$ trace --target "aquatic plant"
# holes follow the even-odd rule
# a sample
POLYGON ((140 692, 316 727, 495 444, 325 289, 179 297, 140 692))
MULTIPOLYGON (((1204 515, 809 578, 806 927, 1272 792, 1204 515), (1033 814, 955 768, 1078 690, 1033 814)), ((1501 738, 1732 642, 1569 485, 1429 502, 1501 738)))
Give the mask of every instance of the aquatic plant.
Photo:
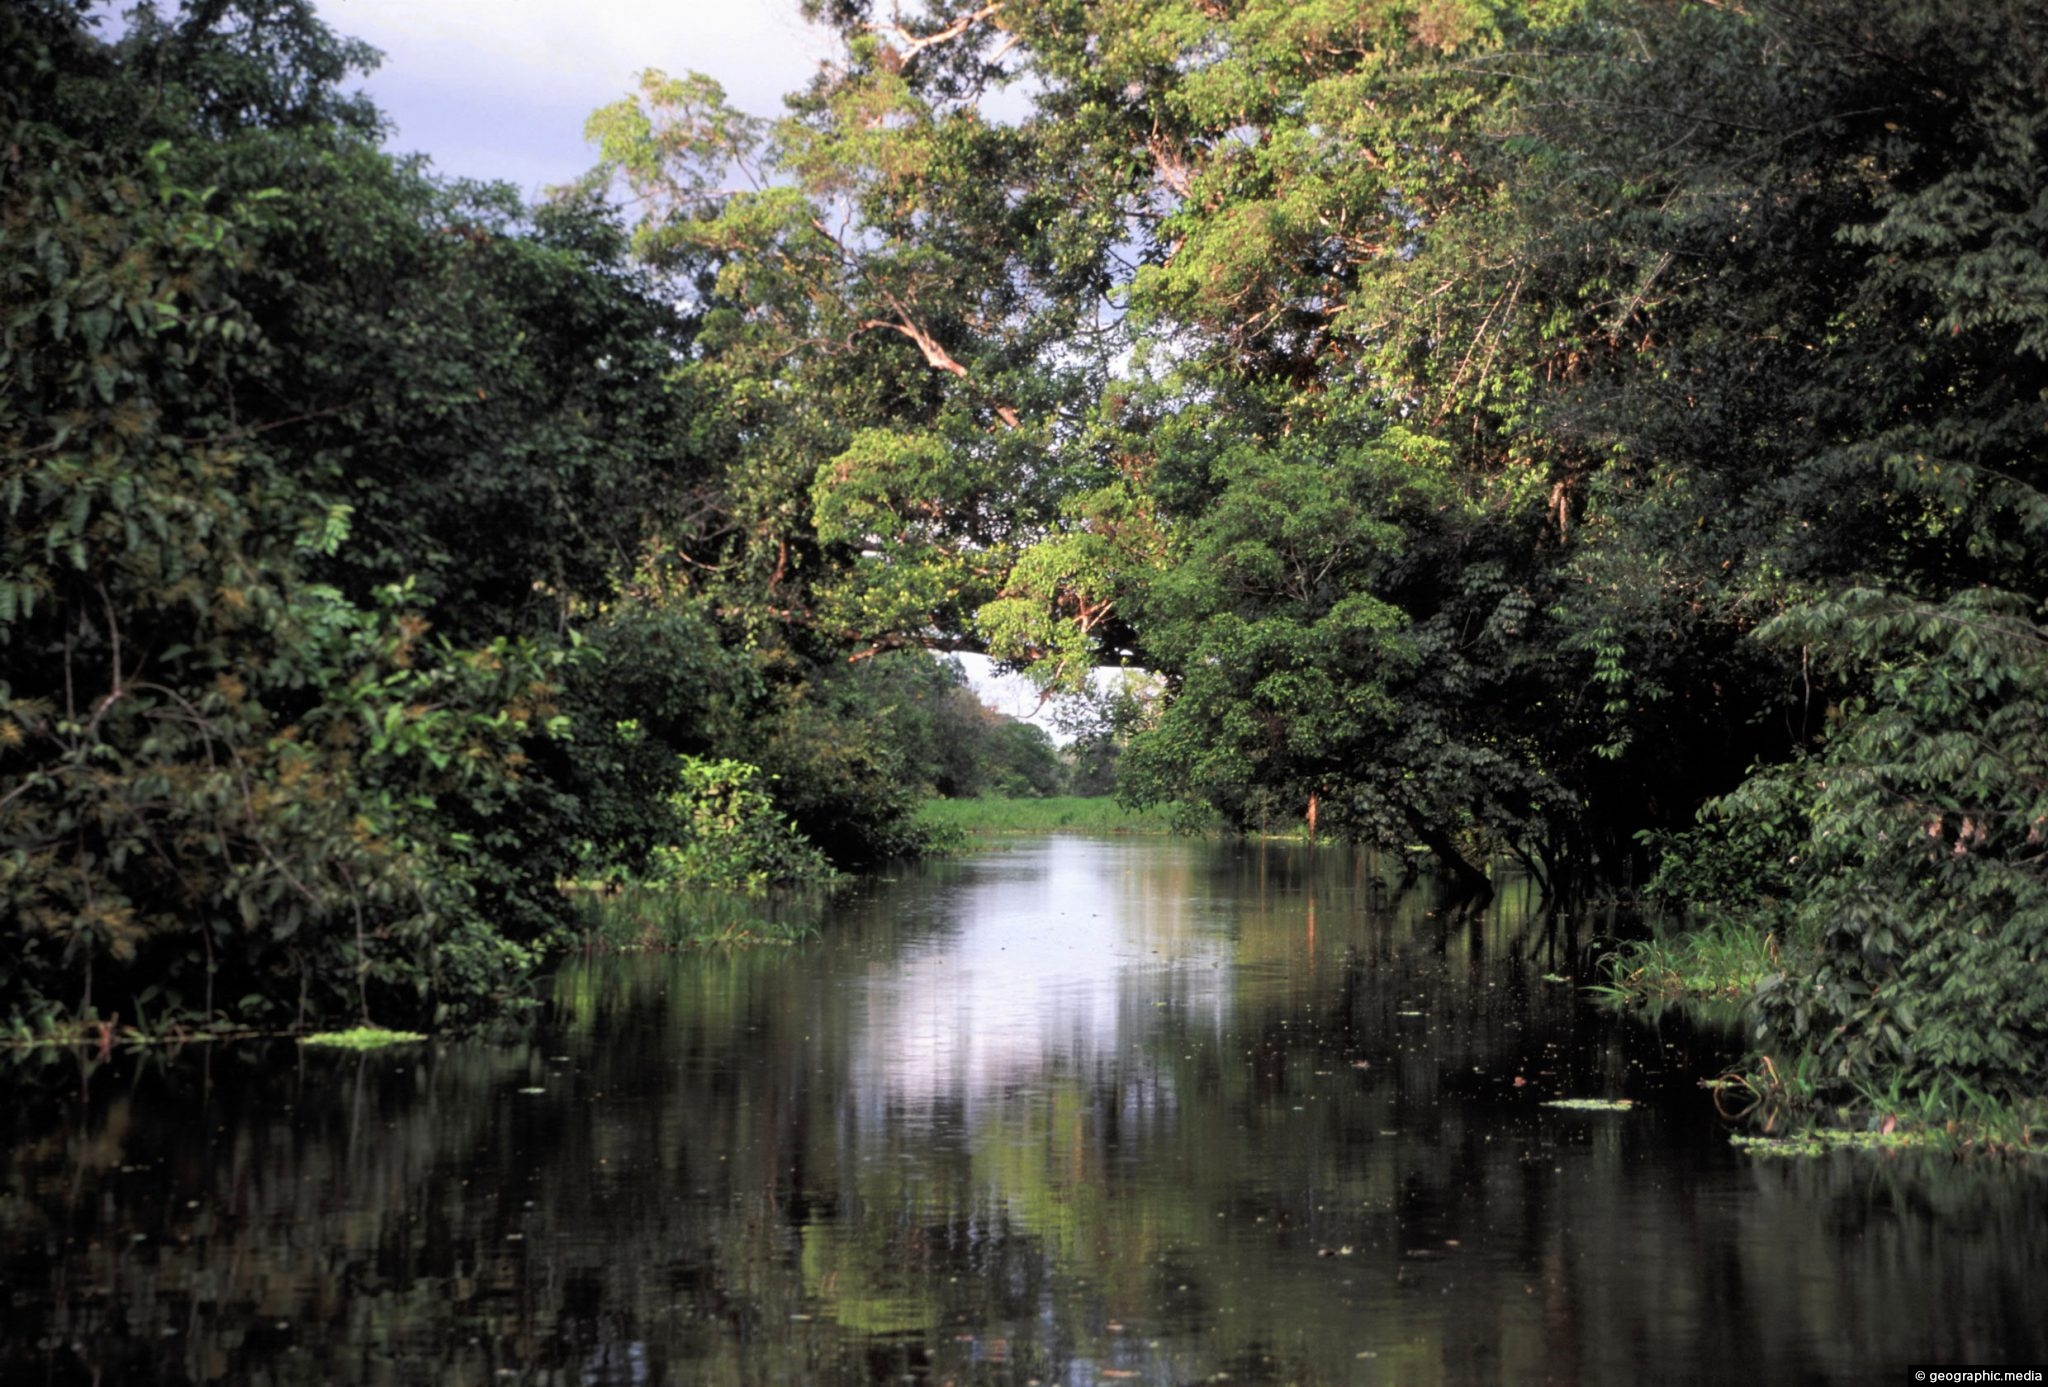
POLYGON ((1932 1132, 1921 1130, 1857 1131, 1817 1127, 1786 1136, 1770 1136, 1735 1134, 1730 1137, 1731 1144, 1749 1154, 1771 1157, 1813 1157, 1839 1150, 1895 1150, 1936 1145, 1932 1132))
POLYGON ((345 1031, 317 1033, 300 1037, 300 1043, 304 1045, 363 1051, 419 1042, 426 1039, 425 1035, 414 1032, 390 1030, 373 1026, 360 1026, 345 1031))
MULTIPOLYGON (((1609 981, 1589 988, 1597 997, 1617 1006, 1648 1000, 1747 1001, 1764 979, 1784 971, 1788 946, 1785 937, 1745 917, 1718 916, 1685 933, 1661 931, 1651 938, 1626 942, 1603 961, 1609 981)), ((1794 956, 1804 956, 1803 945, 1790 945, 1794 956)))

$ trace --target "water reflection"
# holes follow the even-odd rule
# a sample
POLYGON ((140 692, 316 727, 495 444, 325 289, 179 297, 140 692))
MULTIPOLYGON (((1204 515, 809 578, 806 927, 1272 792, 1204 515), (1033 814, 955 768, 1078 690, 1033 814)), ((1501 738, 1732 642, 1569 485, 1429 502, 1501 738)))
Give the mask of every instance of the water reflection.
POLYGON ((1128 847, 1080 838, 1055 838, 1022 849, 941 895, 929 932, 906 943, 891 963, 854 979, 857 1048, 849 1077, 866 1121, 976 1121, 1022 1096, 1046 1094, 1052 1075, 1090 1072, 1117 1062, 1123 1037, 1140 1037, 1155 1024, 1148 1009, 1174 1004, 1215 1030, 1224 1020, 1229 990, 1230 939, 1214 898, 1196 891, 1201 844, 1172 844, 1142 857, 1143 871, 1134 869, 1128 847))
POLYGON ((1333 850, 1059 838, 905 876, 847 901, 824 939, 799 950, 583 961, 556 979, 555 1021, 532 1038, 353 1057, 253 1046, 132 1065, 35 1084, 10 1116, 0 1223, 0 1382, 699 1383, 1251 1381, 1332 1383, 1870 1381, 1918 1362, 2027 1362, 2048 1356, 2038 1292, 2048 1260, 2048 1206, 2040 1177, 1845 1154, 1809 1165, 1762 1162, 1733 1153, 1694 1084, 1720 1060, 1726 1038, 1604 1020, 1544 974, 1569 969, 1576 941, 1514 893, 1476 914, 1382 888, 1368 859, 1333 850), (1628 1115, 1559 1113, 1542 1098, 1624 1093, 1642 1104, 1628 1115))

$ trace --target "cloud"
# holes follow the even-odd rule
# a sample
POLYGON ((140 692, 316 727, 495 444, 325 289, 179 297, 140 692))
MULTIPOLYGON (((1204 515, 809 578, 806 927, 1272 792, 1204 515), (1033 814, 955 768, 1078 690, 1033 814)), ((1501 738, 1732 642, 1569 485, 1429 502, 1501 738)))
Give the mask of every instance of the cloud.
POLYGON ((321 0, 320 13, 338 32, 366 40, 386 52, 385 64, 367 87, 399 128, 393 149, 429 154, 443 174, 506 179, 529 191, 576 176, 593 160, 580 132, 588 113, 630 91, 641 69, 700 70, 721 81, 735 105, 758 115, 778 115, 783 95, 804 85, 834 48, 830 37, 802 21, 793 0, 368 0, 321 0))

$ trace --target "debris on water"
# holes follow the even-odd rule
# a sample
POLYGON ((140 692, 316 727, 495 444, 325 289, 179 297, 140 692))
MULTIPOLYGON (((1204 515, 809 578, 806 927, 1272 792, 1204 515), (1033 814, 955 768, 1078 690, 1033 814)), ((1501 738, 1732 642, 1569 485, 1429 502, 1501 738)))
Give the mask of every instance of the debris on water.
POLYGON ((1576 1111, 1617 1112, 1630 1110, 1635 1105, 1632 1099, 1569 1098, 1565 1099, 1546 1100, 1541 1106, 1576 1111))

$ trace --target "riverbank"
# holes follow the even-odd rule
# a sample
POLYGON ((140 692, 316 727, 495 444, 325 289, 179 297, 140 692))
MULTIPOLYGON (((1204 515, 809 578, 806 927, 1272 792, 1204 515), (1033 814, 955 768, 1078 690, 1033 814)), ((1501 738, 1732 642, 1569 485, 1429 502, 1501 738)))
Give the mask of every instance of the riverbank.
MULTIPOLYGON (((1882 1084, 1844 1082, 1829 1076, 1815 1054, 1758 1048, 1711 1085, 1724 1116, 1752 1120, 1763 1135, 1736 1139, 1773 1155, 1818 1155, 1846 1147, 1882 1149, 1921 1145, 1960 1154, 2048 1156, 2048 1095, 2012 1096, 1984 1092, 1958 1080, 1936 1089, 1915 1090, 1896 1077, 1882 1084)), ((1726 1015, 1731 1005, 1740 1013, 1745 1033, 1756 1038, 1756 997, 1785 978, 1808 975, 1819 966, 1819 952, 1812 941, 1784 935, 1762 923, 1721 916, 1688 931, 1671 930, 1623 945, 1604 962, 1608 980, 1589 989, 1613 1008, 1674 1005, 1705 1015, 1726 1015)))
POLYGON ((915 817, 916 826, 943 833, 968 834, 1071 832, 1168 834, 1182 827, 1169 807, 1130 808, 1109 797, 1054 796, 1038 798, 983 797, 927 800, 915 817))
POLYGON ((628 886, 617 891, 580 893, 575 904, 581 952, 643 952, 725 945, 788 945, 817 933, 830 893, 824 890, 786 890, 751 893, 696 886, 628 886))

